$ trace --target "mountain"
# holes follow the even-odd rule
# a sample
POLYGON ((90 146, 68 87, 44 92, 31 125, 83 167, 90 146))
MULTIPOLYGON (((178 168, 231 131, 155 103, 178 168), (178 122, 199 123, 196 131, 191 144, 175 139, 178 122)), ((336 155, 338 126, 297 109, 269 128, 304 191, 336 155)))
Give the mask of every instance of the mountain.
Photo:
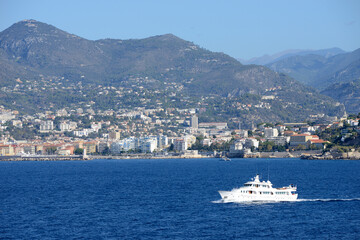
POLYGON ((321 93, 329 96, 341 102, 345 105, 347 112, 356 114, 359 113, 360 109, 360 79, 357 79, 357 80, 349 82, 341 83, 336 83, 331 85, 327 88, 321 92, 321 93))
POLYGON ((311 55, 299 56, 295 56, 284 59, 267 65, 268 67, 277 72, 281 72, 286 74, 307 85, 320 89, 324 89, 334 83, 352 81, 360 77, 360 49, 348 53, 340 54, 327 58, 323 56, 310 54, 311 55))
MULTIPOLYGON (((267 72, 272 72, 265 68, 256 66, 245 66, 240 64, 234 59, 222 53, 215 53, 201 48, 190 42, 181 39, 171 34, 156 36, 144 39, 128 40, 109 39, 94 41, 90 41, 65 32, 50 25, 31 20, 27 20, 15 24, 0 34, 0 49, 7 55, 7 64, 12 61, 15 66, 20 66, 27 69, 25 77, 29 71, 41 74, 56 75, 65 77, 72 81, 79 80, 89 83, 101 84, 106 80, 116 84, 132 75, 158 77, 172 81, 184 83, 186 90, 195 94, 204 94, 212 91, 217 94, 226 94, 234 89, 234 84, 240 86, 239 93, 251 91, 258 94, 266 89, 278 86, 280 82, 284 82, 281 77, 268 76, 267 72), (251 81, 244 79, 244 75, 251 75, 251 81)), ((4 68, 2 74, 12 76, 17 75, 12 71, 4 68)), ((17 68, 13 68, 17 74, 17 68)))
POLYGON ((257 57, 247 60, 242 59, 238 59, 241 63, 246 64, 250 64, 265 65, 269 64, 294 56, 303 56, 312 54, 313 55, 324 56, 322 57, 328 58, 332 56, 334 56, 338 54, 345 53, 345 51, 339 48, 328 48, 330 49, 314 50, 288 50, 271 55, 265 55, 261 57, 257 57))
MULTIPOLYGON (((243 65, 233 58, 225 54, 210 51, 170 34, 155 36, 143 39, 120 40, 116 39, 88 40, 61 30, 53 26, 33 20, 24 20, 13 25, 0 33, 0 80, 3 92, 0 91, 0 105, 16 107, 21 111, 35 111, 36 107, 43 110, 62 107, 79 102, 99 108, 115 108, 133 106, 155 107, 144 104, 154 99, 140 100, 139 93, 145 88, 147 96, 158 96, 158 102, 153 104, 180 107, 192 100, 192 107, 213 104, 220 104, 225 101, 229 103, 226 107, 233 111, 231 104, 237 105, 242 101, 258 106, 244 115, 259 120, 298 120, 314 113, 323 113, 331 115, 342 115, 344 109, 328 97, 318 94, 312 89, 283 74, 277 73, 264 66, 243 65), (103 86, 118 89, 112 92, 113 97, 102 95, 103 91, 98 90, 103 86), (263 96, 271 95, 274 101, 261 100, 263 96), (130 89, 120 93, 124 88, 130 89), (170 99, 169 95, 178 97, 170 99), (266 105, 268 110, 262 109, 266 105)), ((242 111, 236 111, 232 114, 242 115, 242 111)))
POLYGON ((329 78, 328 83, 332 83, 330 84, 337 83, 345 83, 360 79, 360 59, 354 61, 344 68, 338 71, 329 78))

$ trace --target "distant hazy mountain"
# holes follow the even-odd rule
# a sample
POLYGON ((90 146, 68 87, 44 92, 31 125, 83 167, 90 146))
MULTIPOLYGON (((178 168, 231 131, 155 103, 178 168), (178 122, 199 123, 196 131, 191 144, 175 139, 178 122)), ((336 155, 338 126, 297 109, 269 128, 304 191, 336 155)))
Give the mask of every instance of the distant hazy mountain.
MULTIPOLYGON (((270 89, 276 89, 271 93, 277 95, 278 103, 284 105, 282 110, 270 110, 265 114, 282 119, 295 119, 311 113, 341 114, 342 110, 328 97, 317 94, 312 90, 286 75, 277 73, 266 67, 253 65, 248 66, 240 64, 237 60, 225 54, 208 51, 192 43, 169 34, 134 40, 107 39, 95 41, 91 41, 66 32, 47 24, 32 20, 24 20, 13 25, 0 33, 0 82, 2 86, 13 85, 17 84, 16 78, 21 81, 34 81, 48 77, 55 77, 67 84, 74 83, 120 86, 125 81, 132 81, 143 78, 153 79, 161 83, 176 83, 184 94, 196 97, 215 95, 221 97, 234 97, 249 93, 261 96, 268 93, 270 89), (293 113, 289 112, 290 107, 293 113)), ((3 101, 10 96, 8 92, 1 96, 3 101)), ((70 98, 61 100, 63 105, 65 101, 73 102, 70 98)), ((46 99, 52 96, 42 95, 40 99, 46 99)), ((147 85, 147 87, 157 87, 156 83, 147 85)), ((54 107, 58 103, 54 102, 54 107)))
POLYGON ((237 59, 243 64, 247 64, 266 65, 284 59, 294 56, 302 56, 309 55, 309 54, 322 56, 326 58, 333 56, 338 54, 345 53, 345 51, 339 48, 329 48, 331 49, 313 50, 288 50, 278 53, 271 55, 265 55, 261 57, 257 57, 247 60, 241 59, 237 59))
POLYGON ((346 110, 350 113, 359 113, 360 111, 360 79, 357 79, 357 80, 349 82, 343 83, 336 83, 329 86, 329 87, 322 91, 322 95, 323 94, 327 95, 339 101, 340 102, 344 103, 346 110))
POLYGON ((267 65, 270 68, 275 71, 284 73, 307 85, 315 87, 319 89, 324 89, 333 83, 342 82, 347 82, 352 81, 360 77, 360 48, 352 52, 340 54, 327 58, 323 56, 311 54, 310 55, 289 57, 267 65))

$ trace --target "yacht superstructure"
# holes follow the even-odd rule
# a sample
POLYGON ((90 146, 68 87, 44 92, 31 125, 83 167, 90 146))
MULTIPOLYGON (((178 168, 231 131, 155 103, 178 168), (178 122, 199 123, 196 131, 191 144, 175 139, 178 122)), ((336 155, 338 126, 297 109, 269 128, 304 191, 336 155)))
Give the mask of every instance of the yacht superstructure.
POLYGON ((273 188, 272 184, 269 180, 267 181, 260 181, 259 176, 260 175, 256 175, 251 181, 245 183, 243 187, 233 189, 230 191, 218 191, 224 202, 232 202, 255 201, 296 201, 298 194, 296 193, 297 187, 292 185, 284 187, 278 188, 273 188))

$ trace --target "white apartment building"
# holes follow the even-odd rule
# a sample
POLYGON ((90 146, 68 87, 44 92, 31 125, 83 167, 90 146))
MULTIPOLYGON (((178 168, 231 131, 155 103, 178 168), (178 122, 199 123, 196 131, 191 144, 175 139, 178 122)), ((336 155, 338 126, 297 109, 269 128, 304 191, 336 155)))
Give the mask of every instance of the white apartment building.
POLYGON ((245 141, 244 147, 248 148, 255 147, 253 148, 258 148, 259 146, 259 141, 257 139, 253 138, 247 138, 245 141))
POLYGON ((65 131, 71 131, 76 129, 77 127, 77 123, 75 122, 63 121, 62 123, 61 121, 59 125, 60 131, 64 132, 65 131))
POLYGON ((181 152, 187 150, 187 143, 185 139, 176 139, 174 142, 174 149, 175 151, 179 151, 181 152))
POLYGON ((265 128, 264 131, 265 138, 276 137, 279 135, 278 129, 274 128, 265 128))
POLYGON ((54 128, 53 121, 49 120, 45 121, 41 121, 40 124, 40 132, 45 132, 52 131, 54 128))
POLYGON ((230 146, 230 153, 236 153, 240 152, 243 148, 243 143, 245 143, 241 140, 237 140, 231 145, 230 146))
POLYGON ((266 140, 274 142, 277 145, 284 145, 290 142, 290 136, 278 136, 276 137, 271 137, 266 139, 266 140))
POLYGON ((155 138, 151 138, 149 139, 148 139, 143 142, 142 141, 141 147, 141 151, 146 153, 149 152, 151 153, 155 151, 157 147, 157 139, 155 138))
POLYGON ((157 138, 157 148, 161 149, 168 145, 169 143, 168 137, 163 135, 158 135, 157 138))
POLYGON ((81 130, 73 131, 73 134, 78 137, 88 136, 90 133, 95 132, 91 129, 85 129, 81 130))
POLYGON ((91 125, 91 129, 96 132, 97 132, 102 128, 102 124, 100 122, 98 123, 92 123, 91 125))

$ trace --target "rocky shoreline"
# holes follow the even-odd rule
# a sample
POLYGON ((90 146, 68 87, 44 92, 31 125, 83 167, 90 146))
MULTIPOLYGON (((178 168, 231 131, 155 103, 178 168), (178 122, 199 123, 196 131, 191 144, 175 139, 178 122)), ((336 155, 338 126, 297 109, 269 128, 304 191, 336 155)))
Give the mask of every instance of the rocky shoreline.
POLYGON ((360 152, 358 151, 353 151, 349 152, 326 152, 322 154, 303 154, 301 157, 301 159, 312 160, 360 160, 360 152))

